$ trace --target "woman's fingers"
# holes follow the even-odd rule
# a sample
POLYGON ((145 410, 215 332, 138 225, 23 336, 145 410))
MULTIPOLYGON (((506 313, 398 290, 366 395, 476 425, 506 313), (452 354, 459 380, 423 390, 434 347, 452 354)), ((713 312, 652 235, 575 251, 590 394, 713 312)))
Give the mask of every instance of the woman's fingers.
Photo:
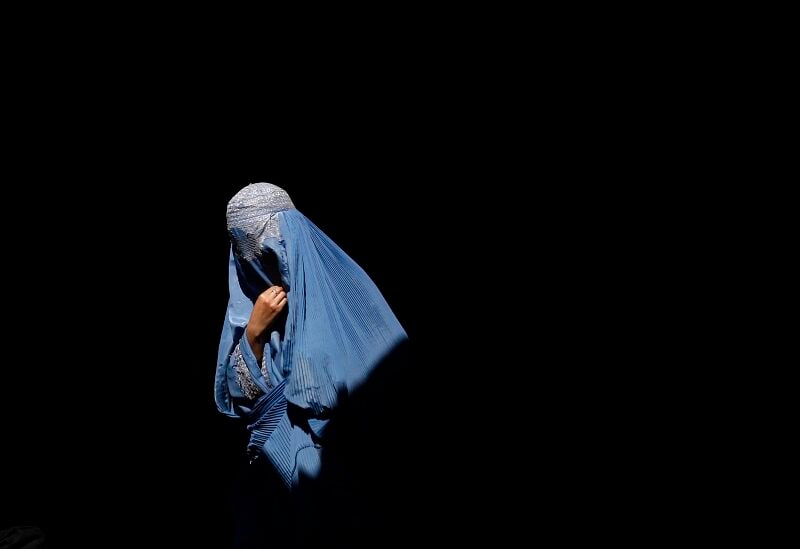
POLYGON ((271 301, 276 304, 280 303, 281 299, 286 299, 286 294, 280 286, 274 286, 268 290, 266 290, 270 293, 271 301))

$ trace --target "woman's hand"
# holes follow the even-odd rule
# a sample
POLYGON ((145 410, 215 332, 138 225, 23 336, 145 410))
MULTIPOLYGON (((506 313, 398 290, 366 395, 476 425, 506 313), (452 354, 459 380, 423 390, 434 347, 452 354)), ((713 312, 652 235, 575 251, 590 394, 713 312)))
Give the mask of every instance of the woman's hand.
POLYGON ((246 336, 251 348, 260 364, 263 354, 263 349, 268 329, 276 317, 283 309, 287 303, 287 297, 285 292, 281 286, 272 286, 258 296, 254 304, 246 330, 246 336))

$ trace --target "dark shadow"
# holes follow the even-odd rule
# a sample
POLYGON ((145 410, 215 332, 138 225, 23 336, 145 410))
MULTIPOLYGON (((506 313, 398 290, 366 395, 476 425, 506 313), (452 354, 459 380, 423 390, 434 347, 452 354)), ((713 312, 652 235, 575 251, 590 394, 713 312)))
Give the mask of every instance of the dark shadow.
POLYGON ((420 387, 424 385, 420 364, 414 359, 411 343, 405 342, 397 347, 380 363, 361 387, 342 402, 332 417, 324 434, 321 471, 315 479, 302 476, 289 504, 266 460, 257 460, 249 473, 264 479, 249 481, 247 493, 240 495, 236 513, 240 513, 236 548, 272 546, 280 541, 280 547, 347 547, 419 540, 423 532, 430 532, 436 504, 441 498, 434 478, 437 466, 436 448, 431 446, 432 429, 429 400, 420 387), (279 505, 290 505, 294 517, 288 520, 287 513, 275 510, 279 505), (241 543, 245 539, 260 539, 253 534, 258 528, 262 545, 241 543), (249 526, 244 523, 253 519, 261 525, 249 526))
POLYGON ((241 461, 233 490, 232 512, 233 516, 233 549, 253 549, 267 547, 291 547, 293 542, 293 529, 288 526, 293 523, 295 514, 289 492, 267 460, 260 459, 253 462, 241 461))

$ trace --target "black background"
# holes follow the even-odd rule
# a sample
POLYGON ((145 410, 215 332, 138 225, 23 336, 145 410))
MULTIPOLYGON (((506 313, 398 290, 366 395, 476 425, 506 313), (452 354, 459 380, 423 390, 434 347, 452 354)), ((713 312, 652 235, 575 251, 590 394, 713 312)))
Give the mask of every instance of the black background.
POLYGON ((112 100, 108 118, 101 116, 102 98, 87 111, 62 99, 13 115, 13 137, 5 151, 7 188, 3 203, 5 326, 2 332, 2 525, 33 524, 43 527, 54 546, 115 546, 122 540, 140 546, 228 546, 234 525, 233 495, 244 464, 242 431, 215 410, 212 378, 227 296, 225 204, 238 189, 251 182, 266 181, 285 187, 298 207, 364 268, 378 285, 412 339, 414 362, 407 378, 393 378, 389 393, 375 393, 390 411, 384 430, 374 429, 382 454, 369 468, 380 476, 375 489, 391 520, 384 533, 410 541, 422 532, 443 542, 488 533, 495 537, 530 524, 544 532, 570 531, 576 519, 595 528, 614 528, 595 516, 613 476, 606 474, 620 420, 600 413, 613 401, 603 387, 625 380, 602 365, 617 353, 603 329, 613 330, 603 276, 614 272, 613 240, 599 230, 611 217, 597 204, 603 189, 582 190, 586 170, 597 171, 591 157, 569 144, 560 125, 537 125, 534 145, 501 123, 515 120, 498 100, 473 113, 431 92, 412 101, 375 101, 360 94, 345 101, 282 110, 265 95, 262 109, 205 94, 211 104, 165 90, 155 101, 112 100))
MULTIPOLYGON (((227 299, 225 204, 236 191, 249 182, 268 181, 286 188, 299 208, 370 274, 410 335, 417 360, 408 375, 409 403, 403 403, 395 386, 392 431, 374 434, 387 440, 385 474, 396 493, 385 493, 381 504, 397 506, 394 526, 438 524, 444 505, 463 505, 464 485, 452 492, 452 458, 470 450, 460 444, 455 387, 472 384, 469 375, 447 380, 466 366, 454 357, 445 334, 453 325, 451 280, 444 268, 460 254, 453 242, 452 209, 442 182, 458 180, 447 156, 432 156, 439 139, 414 132, 414 119, 386 121, 375 126, 363 112, 357 123, 295 127, 284 120, 279 129, 267 119, 249 122, 258 129, 240 134, 243 120, 200 128, 190 116, 179 120, 131 117, 76 133, 79 120, 59 113, 48 120, 47 129, 13 150, 19 154, 18 180, 5 205, 8 328, 4 331, 2 526, 33 524, 44 528, 53 546, 112 546, 121 541, 226 547, 232 537, 232 495, 245 462, 242 429, 216 411, 213 400, 213 379, 218 338, 227 299), (140 133, 137 137, 119 134, 126 125, 140 133)), ((469 271, 464 280, 479 279, 482 273, 469 271)))
MULTIPOLYGON (((3 290, 0 525, 42 525, 54 546, 226 546, 232 529, 231 490, 241 464, 241 433, 214 410, 212 387, 217 341, 225 308, 227 246, 225 202, 246 183, 265 180, 285 187, 301 210, 370 273, 412 338, 416 362, 408 405, 398 407, 394 427, 406 423, 416 428, 391 435, 400 459, 386 466, 386 477, 406 485, 393 504, 408 536, 427 524, 445 541, 489 531, 497 544, 508 523, 562 533, 606 503, 589 486, 603 454, 614 455, 588 434, 608 399, 598 383, 618 354, 615 339, 598 336, 600 326, 615 331, 604 277, 616 278, 615 237, 638 227, 620 223, 602 201, 624 202, 615 183, 631 172, 629 144, 616 141, 617 122, 596 91, 605 85, 551 54, 563 45, 563 38, 544 48, 534 62, 519 57, 527 31, 488 36, 477 26, 461 26, 455 39, 439 31, 454 26, 450 13, 420 37, 414 25, 384 37, 380 25, 364 40, 350 39, 348 49, 319 47, 298 64, 285 56, 304 39, 267 44, 263 27, 249 33, 237 24, 230 27, 242 40, 225 41, 206 26, 192 26, 182 16, 169 25, 151 53, 146 33, 124 38, 117 48, 105 49, 106 36, 56 40, 35 59, 26 41, 8 59, 3 120, 3 290), (198 33, 203 40, 176 38, 177 28, 198 33), (410 468, 404 459, 418 450, 426 458, 410 468), (608 239, 601 229, 610 222, 621 228, 608 239)), ((32 45, 50 31, 44 25, 29 36, 32 45)), ((624 283, 639 276, 636 269, 621 276, 624 283)))

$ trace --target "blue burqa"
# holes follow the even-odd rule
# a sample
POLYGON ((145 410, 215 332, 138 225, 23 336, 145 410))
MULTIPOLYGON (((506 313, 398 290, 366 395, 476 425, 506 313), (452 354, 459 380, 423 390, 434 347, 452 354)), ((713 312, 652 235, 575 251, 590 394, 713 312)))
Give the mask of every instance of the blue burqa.
POLYGON ((302 476, 315 477, 319 471, 326 423, 331 414, 346 395, 358 388, 381 360, 408 337, 373 281, 351 258, 295 207, 283 189, 268 183, 246 185, 228 204, 227 217, 231 246, 229 265, 229 302, 220 341, 215 381, 215 399, 218 409, 225 415, 246 419, 251 435, 248 450, 254 458, 266 455, 288 487, 295 486, 302 476), (282 285, 287 291, 288 306, 271 327, 261 363, 257 361, 243 334, 257 296, 272 285, 282 285))

